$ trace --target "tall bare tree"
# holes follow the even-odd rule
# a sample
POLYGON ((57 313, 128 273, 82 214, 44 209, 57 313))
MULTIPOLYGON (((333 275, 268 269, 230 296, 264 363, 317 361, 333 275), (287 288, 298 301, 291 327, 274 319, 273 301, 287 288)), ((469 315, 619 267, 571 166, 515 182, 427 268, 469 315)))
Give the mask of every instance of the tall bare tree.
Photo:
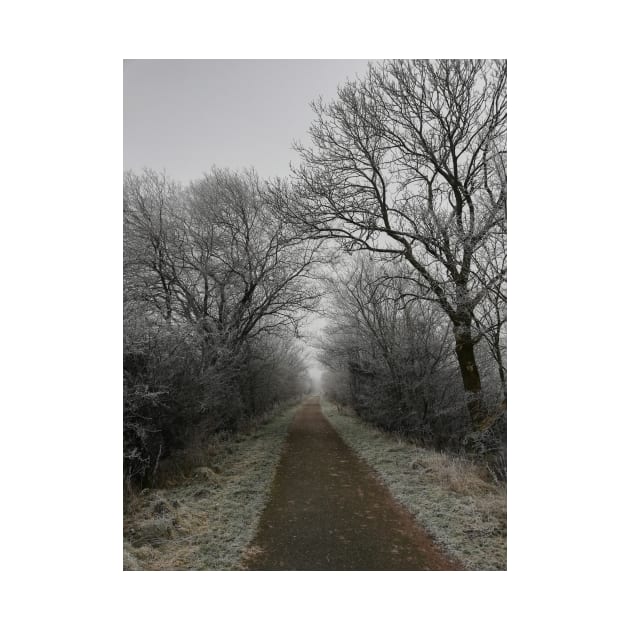
POLYGON ((487 417, 474 348, 480 337, 475 332, 475 310, 493 287, 500 285, 505 277, 506 267, 498 268, 494 277, 478 269, 479 252, 493 238, 504 233, 507 202, 506 167, 506 61, 463 60, 422 61, 395 60, 371 66, 366 77, 339 88, 337 100, 329 104, 318 102, 313 105, 316 118, 310 129, 311 144, 296 146, 303 161, 294 171, 293 188, 278 182, 274 192, 286 216, 315 238, 339 238, 347 250, 370 250, 388 258, 406 261, 415 280, 418 298, 435 301, 452 322, 457 359, 473 427, 482 428, 487 417))

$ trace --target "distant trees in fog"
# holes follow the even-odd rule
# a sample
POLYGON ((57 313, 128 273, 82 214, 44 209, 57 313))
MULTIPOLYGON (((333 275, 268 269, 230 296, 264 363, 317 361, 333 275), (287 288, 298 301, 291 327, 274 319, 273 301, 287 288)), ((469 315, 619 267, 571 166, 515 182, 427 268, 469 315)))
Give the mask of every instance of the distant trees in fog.
POLYGON ((124 344, 125 422, 125 471, 128 479, 149 477, 172 448, 182 448, 201 432, 235 428, 241 420, 269 409, 274 403, 301 394, 307 387, 304 361, 289 335, 319 296, 306 277, 316 260, 319 245, 289 229, 264 200, 264 185, 252 171, 243 174, 215 170, 185 188, 154 172, 124 174, 124 344))

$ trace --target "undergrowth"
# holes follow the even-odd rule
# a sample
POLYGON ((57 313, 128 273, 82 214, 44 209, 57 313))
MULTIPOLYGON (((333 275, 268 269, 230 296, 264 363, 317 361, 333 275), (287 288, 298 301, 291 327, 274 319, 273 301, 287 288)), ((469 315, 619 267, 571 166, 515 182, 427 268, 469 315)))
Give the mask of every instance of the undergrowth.
POLYGON ((299 405, 294 405, 242 434, 215 436, 212 442, 188 455, 185 461, 164 480, 161 488, 147 489, 127 496, 123 524, 124 533, 123 566, 124 570, 239 570, 241 555, 254 536, 259 518, 268 496, 274 471, 279 459, 289 423, 299 405))

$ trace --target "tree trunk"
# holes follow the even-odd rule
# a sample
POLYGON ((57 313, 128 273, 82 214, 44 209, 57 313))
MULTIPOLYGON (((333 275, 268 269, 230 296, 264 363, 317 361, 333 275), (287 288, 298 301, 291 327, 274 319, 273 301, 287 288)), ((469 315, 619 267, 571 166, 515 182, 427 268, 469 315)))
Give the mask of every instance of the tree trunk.
POLYGON ((462 378, 466 398, 466 402, 471 422, 475 431, 481 429, 487 417, 487 412, 483 398, 480 375, 476 362, 471 332, 471 320, 459 320, 454 323, 455 331, 455 349, 462 378))
POLYGON ((499 349, 498 360, 498 364, 499 374, 502 390, 504 400, 507 400, 507 380, 505 368, 502 359, 499 349))

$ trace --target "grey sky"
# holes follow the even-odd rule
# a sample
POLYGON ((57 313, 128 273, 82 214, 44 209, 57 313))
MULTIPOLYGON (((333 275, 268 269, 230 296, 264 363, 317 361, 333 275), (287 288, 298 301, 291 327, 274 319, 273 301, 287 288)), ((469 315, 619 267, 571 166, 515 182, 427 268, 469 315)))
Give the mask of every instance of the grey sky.
POLYGON ((365 72, 368 61, 360 60, 129 60, 124 62, 124 168, 138 171, 145 167, 162 170, 175 179, 185 182, 198 177, 213 165, 235 169, 254 166, 262 176, 285 175, 289 173, 289 160, 297 161, 291 147, 293 140, 304 139, 313 116, 309 103, 320 95, 327 99, 334 98, 338 84, 365 72))

